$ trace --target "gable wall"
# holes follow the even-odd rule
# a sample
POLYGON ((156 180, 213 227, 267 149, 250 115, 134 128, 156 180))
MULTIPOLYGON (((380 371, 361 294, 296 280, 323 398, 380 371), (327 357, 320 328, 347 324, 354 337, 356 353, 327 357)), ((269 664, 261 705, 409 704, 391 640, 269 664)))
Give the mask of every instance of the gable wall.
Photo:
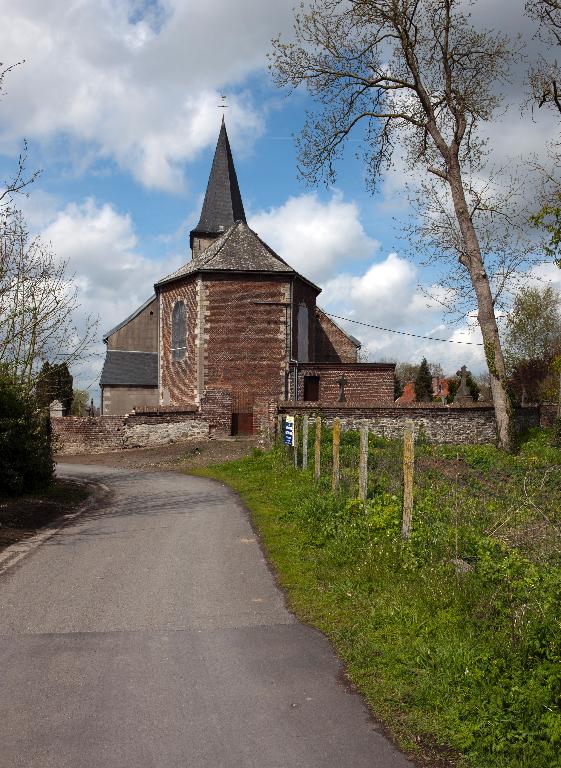
POLYGON ((142 312, 117 331, 108 337, 107 346, 107 350, 125 350, 151 352, 157 352, 158 348, 158 308, 157 299, 154 299, 142 312))
POLYGON ((160 401, 165 405, 182 405, 195 404, 197 397, 197 372, 198 362, 196 338, 198 313, 197 290, 197 281, 195 277, 190 277, 181 281, 162 286, 160 292, 161 335, 160 340, 160 401), (178 300, 183 300, 186 306, 187 314, 187 346, 185 359, 179 361, 171 359, 171 324, 173 306, 178 300))
POLYGON ((357 362, 358 352, 356 345, 349 338, 322 310, 318 309, 316 313, 316 332, 315 345, 316 355, 315 360, 318 362, 333 362, 350 363, 357 362))
POLYGON ((262 278, 243 275, 221 278, 207 275, 204 279, 204 310, 205 320, 204 379, 205 387, 229 389, 235 394, 276 398, 284 396, 287 361, 287 307, 278 305, 290 302, 290 282, 286 279, 262 278))

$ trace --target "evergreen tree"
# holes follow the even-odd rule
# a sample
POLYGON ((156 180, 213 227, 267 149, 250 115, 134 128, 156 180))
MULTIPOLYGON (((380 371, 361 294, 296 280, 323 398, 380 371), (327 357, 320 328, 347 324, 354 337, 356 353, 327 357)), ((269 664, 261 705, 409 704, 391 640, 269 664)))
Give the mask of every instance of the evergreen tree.
POLYGON ((432 378, 428 363, 425 357, 423 358, 415 380, 415 390, 416 400, 419 402, 431 402, 433 397, 432 388, 432 378))
POLYGON ((397 375, 394 374, 394 400, 397 400, 403 393, 403 387, 402 383, 400 379, 397 375))
POLYGON ((62 403, 65 415, 69 413, 71 408, 73 396, 73 378, 68 369, 67 363, 63 363, 52 365, 47 361, 43 364, 35 388, 35 392, 39 407, 47 410, 51 402, 58 400, 62 403))

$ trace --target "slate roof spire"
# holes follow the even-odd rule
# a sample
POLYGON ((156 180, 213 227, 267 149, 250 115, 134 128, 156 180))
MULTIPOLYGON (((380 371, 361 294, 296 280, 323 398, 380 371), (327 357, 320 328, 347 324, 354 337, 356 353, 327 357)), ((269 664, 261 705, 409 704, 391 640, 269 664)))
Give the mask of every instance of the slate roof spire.
POLYGON ((240 220, 247 224, 230 145, 223 117, 199 222, 195 228, 190 234, 190 242, 192 248, 194 236, 202 236, 217 237, 229 229, 234 222, 240 220))

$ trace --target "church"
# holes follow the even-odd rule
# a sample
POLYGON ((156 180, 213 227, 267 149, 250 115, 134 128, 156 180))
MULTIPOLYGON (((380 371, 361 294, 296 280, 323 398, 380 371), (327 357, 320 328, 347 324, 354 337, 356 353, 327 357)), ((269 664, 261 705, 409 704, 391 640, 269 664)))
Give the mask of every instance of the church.
POLYGON ((375 405, 393 405, 393 364, 358 363, 360 342, 337 325, 315 302, 322 289, 292 268, 248 226, 224 119, 221 126, 200 218, 189 238, 191 259, 175 272, 157 281, 152 297, 103 337, 107 350, 100 381, 103 415, 119 415, 132 412, 193 410, 204 416, 220 411, 219 423, 228 425, 231 434, 252 433, 256 401, 316 401, 322 404, 348 402, 375 405))

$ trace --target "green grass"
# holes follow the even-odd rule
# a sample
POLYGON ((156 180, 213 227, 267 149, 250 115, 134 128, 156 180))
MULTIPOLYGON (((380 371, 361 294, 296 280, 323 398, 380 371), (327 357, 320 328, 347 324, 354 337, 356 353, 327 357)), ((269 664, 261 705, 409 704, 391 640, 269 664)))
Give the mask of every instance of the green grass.
POLYGON ((426 759, 428 765, 464 764, 480 768, 547 768, 561 765, 561 626, 559 612, 561 593, 561 562, 559 554, 561 452, 551 447, 549 434, 537 429, 527 437, 517 457, 505 456, 490 446, 417 446, 414 524, 410 542, 400 538, 399 444, 372 438, 369 451, 370 495, 366 505, 354 499, 357 435, 345 434, 342 447, 343 492, 332 495, 327 477, 316 485, 309 471, 294 470, 282 449, 197 472, 227 483, 237 491, 248 506, 292 607, 299 617, 326 633, 347 667, 348 676, 365 694, 376 716, 383 720, 403 747, 426 759), (460 557, 473 569, 459 576, 449 560, 460 557))

